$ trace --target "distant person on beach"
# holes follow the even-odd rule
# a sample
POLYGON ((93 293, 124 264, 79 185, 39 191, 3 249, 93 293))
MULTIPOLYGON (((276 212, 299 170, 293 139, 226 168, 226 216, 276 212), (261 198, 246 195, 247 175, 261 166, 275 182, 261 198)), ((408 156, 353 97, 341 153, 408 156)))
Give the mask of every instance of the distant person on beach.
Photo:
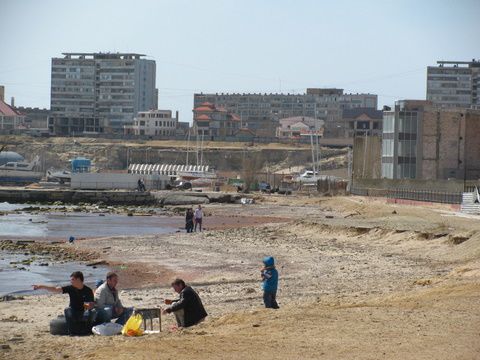
POLYGON ((96 323, 102 323, 109 322, 113 319, 117 318, 116 323, 124 325, 132 313, 134 308, 125 308, 122 304, 116 287, 119 279, 117 274, 113 272, 108 272, 106 276, 106 281, 97 288, 94 295, 95 305, 97 312, 97 316, 96 323))
POLYGON ((186 228, 187 233, 191 233, 193 232, 194 224, 194 213, 192 208, 188 209, 187 209, 185 218, 186 224, 185 226, 186 228))
POLYGON ((144 182, 143 178, 139 178, 137 182, 137 187, 138 191, 142 192, 146 191, 145 183, 144 182))
POLYGON ((278 309, 279 307, 276 300, 276 296, 278 285, 278 272, 275 267, 275 262, 273 257, 268 256, 263 259, 264 266, 261 271, 262 287, 264 292, 263 296, 263 300, 266 308, 278 309))
POLYGON ((70 274, 70 281, 71 285, 62 287, 49 286, 45 285, 33 285, 34 290, 44 289, 45 290, 56 293, 68 293, 70 298, 69 307, 64 310, 65 317, 68 329, 70 335, 86 335, 91 334, 91 329, 94 322, 96 313, 94 309, 94 295, 92 289, 85 285, 84 284, 84 277, 82 272, 77 271, 70 274))
POLYGON ((203 215, 204 217, 203 211, 201 205, 198 205, 198 206, 194 213, 195 223, 195 233, 197 230, 197 225, 199 225, 199 230, 201 233, 202 229, 202 225, 203 215))
POLYGON ((179 294, 179 299, 175 300, 165 299, 165 304, 169 306, 162 310, 162 314, 174 313, 178 327, 189 327, 195 325, 204 320, 207 315, 199 296, 190 286, 187 286, 183 280, 176 278, 171 284, 171 285, 175 292, 179 294))

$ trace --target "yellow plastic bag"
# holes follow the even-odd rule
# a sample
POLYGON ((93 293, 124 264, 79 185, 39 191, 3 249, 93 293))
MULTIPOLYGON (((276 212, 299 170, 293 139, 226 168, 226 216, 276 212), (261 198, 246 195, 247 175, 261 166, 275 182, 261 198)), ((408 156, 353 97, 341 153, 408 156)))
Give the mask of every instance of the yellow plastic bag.
POLYGON ((141 327, 143 320, 141 314, 135 314, 130 316, 130 317, 127 321, 122 329, 122 334, 126 336, 139 336, 143 335, 144 331, 141 327))

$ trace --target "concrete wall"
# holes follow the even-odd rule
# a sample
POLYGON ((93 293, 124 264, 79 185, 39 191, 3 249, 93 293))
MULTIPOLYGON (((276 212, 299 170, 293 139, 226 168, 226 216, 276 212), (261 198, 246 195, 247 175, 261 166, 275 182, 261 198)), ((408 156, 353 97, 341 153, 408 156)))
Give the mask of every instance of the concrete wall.
POLYGON ((381 155, 382 143, 380 137, 372 136, 357 137, 354 139, 353 156, 353 176, 357 179, 377 179, 381 177, 381 155))
POLYGON ((463 192, 464 183, 463 180, 429 180, 407 179, 354 179, 354 187, 358 188, 381 189, 389 190, 404 189, 422 191, 431 191, 454 192, 463 192))
POLYGON ((422 179, 434 180, 435 179, 460 179, 475 180, 480 178, 480 112, 471 110, 430 110, 424 112, 423 129, 423 136, 418 140, 422 142, 422 151, 420 160, 421 162, 421 175, 422 179))
POLYGON ((61 190, 39 189, 10 189, 4 188, 0 190, 0 202, 19 203, 29 203, 33 202, 48 203, 59 201, 63 203, 91 203, 93 204, 101 202, 107 205, 139 205, 154 204, 157 200, 148 192, 120 191, 96 191, 74 190, 61 190))
POLYGON ((148 190, 163 190, 170 181, 170 176, 158 175, 143 175, 123 173, 79 173, 75 174, 72 174, 71 185, 71 189, 88 189, 92 190, 103 189, 126 189, 133 190, 137 189, 139 179, 143 177, 147 191, 148 190))
POLYGON ((466 179, 480 179, 480 111, 474 112, 466 112, 466 121, 465 142, 465 146, 467 150, 465 153, 466 179))
POLYGON ((463 112, 433 111, 427 111, 424 113, 423 126, 423 136, 421 140, 423 143, 423 149, 421 161, 421 165, 422 169, 421 174, 421 179, 446 179, 450 178, 463 179, 464 167, 462 160, 464 155, 465 141, 465 120, 463 112))

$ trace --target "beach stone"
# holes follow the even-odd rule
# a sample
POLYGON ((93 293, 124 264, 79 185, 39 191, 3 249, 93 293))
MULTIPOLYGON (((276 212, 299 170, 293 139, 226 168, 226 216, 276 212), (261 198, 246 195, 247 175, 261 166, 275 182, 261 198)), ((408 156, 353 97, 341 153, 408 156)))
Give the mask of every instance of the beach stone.
POLYGON ((10 345, 6 344, 1 344, 0 346, 2 350, 11 350, 11 349, 10 345))
POLYGON ((166 205, 188 205, 207 204, 209 203, 209 199, 205 196, 192 196, 185 194, 172 194, 163 199, 163 204, 166 205))

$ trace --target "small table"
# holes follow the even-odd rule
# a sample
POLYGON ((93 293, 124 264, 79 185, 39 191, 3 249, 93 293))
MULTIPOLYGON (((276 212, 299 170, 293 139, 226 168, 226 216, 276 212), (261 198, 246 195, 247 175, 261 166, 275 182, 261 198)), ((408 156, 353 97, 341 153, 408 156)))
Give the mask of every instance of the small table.
POLYGON ((138 314, 142 315, 143 321, 143 326, 144 330, 147 330, 147 320, 150 320, 150 330, 154 332, 154 326, 153 319, 158 318, 159 320, 159 329, 160 333, 162 330, 161 325, 161 309, 159 308, 135 308, 134 310, 134 314, 138 314))

